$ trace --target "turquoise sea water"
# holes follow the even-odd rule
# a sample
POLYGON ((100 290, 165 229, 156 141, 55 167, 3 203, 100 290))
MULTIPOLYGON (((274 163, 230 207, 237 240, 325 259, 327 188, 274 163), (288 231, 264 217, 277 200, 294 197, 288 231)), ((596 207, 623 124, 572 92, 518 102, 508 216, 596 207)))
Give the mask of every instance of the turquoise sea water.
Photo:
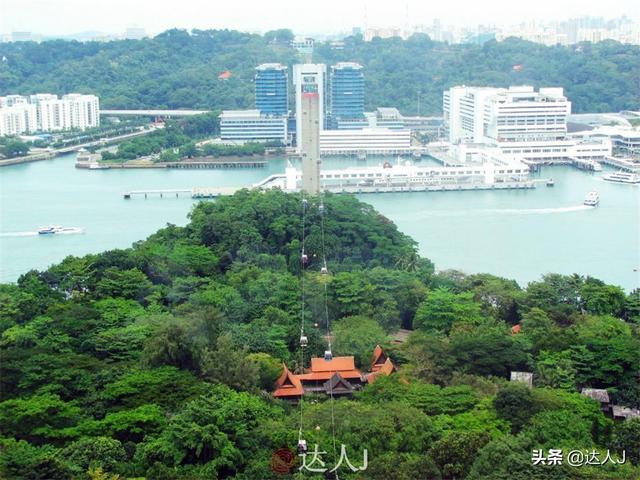
MULTIPOLYGON (((419 243, 420 252, 434 261, 438 269, 454 268, 467 272, 488 272, 510 278, 524 284, 548 272, 589 274, 631 290, 640 284, 640 187, 603 182, 598 174, 590 174, 567 167, 546 167, 540 177, 553 177, 556 184, 552 189, 541 184, 536 190, 401 193, 360 195, 361 199, 373 205, 419 243), (600 193, 601 203, 598 208, 583 207, 582 202, 586 193, 595 189, 600 193)), ((124 200, 121 194, 128 190, 250 185, 273 173, 284 172, 284 159, 273 159, 267 169, 217 170, 80 170, 74 168, 74 153, 56 159, 0 169, 0 282, 10 282, 31 268, 43 269, 69 255, 77 255, 130 246, 132 242, 143 239, 167 223, 184 225, 194 201, 186 197, 173 197, 124 200), (84 233, 42 237, 35 233, 38 227, 50 224, 84 228, 84 233)), ((355 163, 333 158, 324 164, 328 169, 355 163)))

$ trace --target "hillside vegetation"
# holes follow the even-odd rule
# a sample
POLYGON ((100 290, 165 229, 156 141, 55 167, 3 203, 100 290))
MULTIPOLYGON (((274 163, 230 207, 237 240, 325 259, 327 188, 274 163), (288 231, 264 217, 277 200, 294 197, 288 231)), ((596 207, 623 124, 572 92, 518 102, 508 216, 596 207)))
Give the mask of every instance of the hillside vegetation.
POLYGON ((311 446, 332 453, 331 415, 335 418, 336 443, 347 445, 351 461, 360 467, 364 447, 369 451, 369 467, 362 473, 341 469, 340 478, 347 479, 628 479, 640 476, 640 421, 614 422, 603 415, 597 402, 578 394, 581 387, 607 388, 614 403, 640 407, 640 297, 590 277, 549 275, 523 289, 516 282, 486 274, 436 273, 430 261, 417 256, 415 243, 369 205, 344 195, 325 198, 326 241, 330 275, 320 276, 321 242, 319 198, 310 198, 305 231, 309 265, 303 273, 300 262, 302 225, 300 196, 276 192, 244 192, 195 207, 185 228, 170 225, 128 249, 66 259, 44 271, 30 271, 13 284, 0 285, 0 477, 10 479, 113 479, 117 478, 178 479, 273 479, 270 464, 273 452, 297 445, 300 410, 269 395, 284 363, 292 370, 299 368, 301 279, 304 274, 309 354, 320 356, 325 348, 322 327, 312 327, 323 318, 325 278, 337 355, 355 355, 360 367, 369 370, 368 353, 380 342, 400 370, 364 388, 351 399, 304 401, 303 434, 311 446), (541 448, 610 450, 615 460, 626 450, 626 464, 582 467, 531 465, 531 450, 541 448), (512 370, 535 372, 535 389, 507 382, 512 370), (400 327, 415 329, 403 345, 392 344, 389 337, 400 327), (510 330, 519 323, 520 334, 510 330))
MULTIPOLYGON (((0 44, 0 56, 7 59, 0 63, 0 94, 48 92, 61 94, 73 91, 94 93, 100 96, 103 108, 204 108, 217 109, 252 108, 254 104, 253 76, 255 66, 264 62, 280 62, 290 66, 300 61, 286 41, 290 35, 282 35, 283 41, 273 34, 257 35, 225 30, 169 30, 151 39, 85 43, 59 40, 39 43, 25 42, 0 44), (218 75, 228 69, 233 75, 227 80, 219 80, 218 75)), ((512 38, 502 42, 489 41, 483 45, 452 45, 431 41, 426 35, 417 34, 405 41, 398 39, 376 39, 365 43, 361 37, 347 37, 344 50, 332 50, 329 44, 318 42, 313 61, 318 62, 357 61, 365 66, 366 109, 396 105, 405 115, 418 113, 436 115, 441 114, 443 90, 457 84, 502 86, 527 84, 564 87, 573 104, 575 112, 604 112, 640 109, 640 46, 624 45, 610 41, 566 47, 548 47, 512 38)))

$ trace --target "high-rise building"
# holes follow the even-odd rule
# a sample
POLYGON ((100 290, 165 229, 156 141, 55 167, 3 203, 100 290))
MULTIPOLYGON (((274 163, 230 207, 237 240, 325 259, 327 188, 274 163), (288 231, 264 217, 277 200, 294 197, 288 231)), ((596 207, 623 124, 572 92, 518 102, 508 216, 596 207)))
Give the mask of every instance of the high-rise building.
MULTIPOLYGON (((296 64, 293 68, 293 81, 295 89, 296 111, 296 134, 299 139, 301 130, 302 114, 302 94, 304 89, 310 88, 313 84, 318 97, 317 117, 320 130, 325 128, 326 97, 325 93, 326 88, 326 65, 322 64, 296 64)), ((300 143, 298 140, 298 152, 300 152, 300 143)))
POLYGON ((298 143, 302 160, 302 190, 309 194, 314 195, 320 193, 320 126, 321 122, 319 114, 320 106, 320 97, 318 91, 318 86, 311 82, 307 82, 302 88, 300 98, 300 107, 301 112, 300 121, 300 128, 298 131, 298 143))
POLYGON ((287 67, 277 63, 266 63, 256 67, 255 82, 255 107, 262 113, 268 115, 286 115, 288 111, 288 72, 287 67))
POLYGON ((93 95, 69 94, 60 99, 55 94, 38 94, 29 96, 29 98, 17 95, 11 95, 4 97, 0 97, 0 111, 2 126, 0 135, 14 135, 39 131, 46 132, 73 129, 83 130, 99 126, 100 122, 99 115, 99 98, 93 95))
POLYGON ((562 88, 541 88, 536 92, 532 86, 514 86, 507 88, 470 87, 458 86, 444 92, 443 101, 444 119, 448 132, 449 141, 454 144, 463 143, 487 144, 499 147, 503 154, 531 160, 558 160, 569 157, 601 157, 610 153, 611 146, 605 144, 586 147, 576 144, 575 140, 567 137, 567 117, 571 112, 571 103, 564 95, 562 88))
POLYGON ((341 128, 353 128, 360 121, 364 127, 366 123, 364 116, 364 81, 363 68, 360 64, 351 62, 342 62, 331 67, 330 78, 331 89, 330 90, 330 116, 331 128, 337 129, 341 128))

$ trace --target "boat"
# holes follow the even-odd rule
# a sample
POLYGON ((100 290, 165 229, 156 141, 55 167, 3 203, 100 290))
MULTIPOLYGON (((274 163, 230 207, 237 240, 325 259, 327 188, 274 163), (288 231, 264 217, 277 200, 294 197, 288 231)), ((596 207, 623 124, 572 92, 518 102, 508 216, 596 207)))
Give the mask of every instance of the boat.
POLYGON ((107 169, 111 168, 107 165, 97 162, 92 162, 94 163, 89 163, 87 164, 89 169, 107 169))
POLYGON ((77 233, 82 233, 83 229, 78 227, 73 227, 51 226, 43 226, 38 229, 38 234, 41 235, 66 234, 77 233))
POLYGON ((619 183, 632 184, 640 184, 640 174, 621 171, 605 175, 602 178, 607 181, 619 183))
POLYGON ((549 178, 546 182, 546 186, 551 187, 553 187, 555 184, 554 180, 551 178, 549 178))
POLYGON ((583 203, 587 206, 591 206, 596 207, 599 203, 599 196, 597 192, 595 191, 590 191, 586 196, 583 203))

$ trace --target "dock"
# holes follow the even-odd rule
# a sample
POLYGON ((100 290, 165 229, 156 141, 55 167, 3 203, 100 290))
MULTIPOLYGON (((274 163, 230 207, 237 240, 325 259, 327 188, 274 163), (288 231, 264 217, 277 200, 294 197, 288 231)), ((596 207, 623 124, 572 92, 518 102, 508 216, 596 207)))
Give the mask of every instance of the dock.
POLYGON ((128 191, 123 194, 123 198, 128 200, 137 197, 143 197, 146 199, 150 197, 157 197, 161 198, 168 197, 173 197, 178 198, 181 196, 188 196, 194 199, 212 199, 221 196, 233 195, 237 191, 242 188, 237 187, 196 187, 189 189, 163 189, 141 190, 136 190, 128 191))
POLYGON ((619 158, 614 157, 610 156, 605 156, 600 162, 620 169, 621 170, 631 173, 640 173, 640 162, 635 162, 629 159, 619 158))

